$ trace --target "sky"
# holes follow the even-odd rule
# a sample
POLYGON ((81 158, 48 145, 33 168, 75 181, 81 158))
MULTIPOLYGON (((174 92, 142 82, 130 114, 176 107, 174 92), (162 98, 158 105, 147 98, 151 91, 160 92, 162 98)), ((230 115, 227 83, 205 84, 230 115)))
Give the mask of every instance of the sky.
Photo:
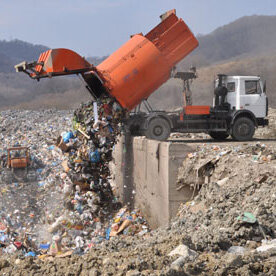
POLYGON ((41 44, 53 48, 69 48, 84 56, 104 56, 113 52, 129 39, 130 34, 141 33, 145 34, 160 22, 159 16, 166 11, 175 8, 177 16, 181 17, 195 34, 206 34, 243 16, 250 15, 276 15, 276 0, 43 0, 0 0, 0 40, 18 39, 36 44, 41 44))

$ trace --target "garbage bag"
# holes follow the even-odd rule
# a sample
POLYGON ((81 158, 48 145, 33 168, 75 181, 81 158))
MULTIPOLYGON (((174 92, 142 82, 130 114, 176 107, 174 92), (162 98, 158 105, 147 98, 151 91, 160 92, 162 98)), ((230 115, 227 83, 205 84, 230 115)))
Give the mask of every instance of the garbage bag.
POLYGON ((63 139, 64 143, 68 143, 70 139, 74 138, 73 132, 72 131, 68 131, 70 132, 67 132, 63 135, 63 139))
POLYGON ((96 163, 100 162, 100 154, 97 148, 95 151, 91 151, 89 155, 89 158, 92 163, 96 163))

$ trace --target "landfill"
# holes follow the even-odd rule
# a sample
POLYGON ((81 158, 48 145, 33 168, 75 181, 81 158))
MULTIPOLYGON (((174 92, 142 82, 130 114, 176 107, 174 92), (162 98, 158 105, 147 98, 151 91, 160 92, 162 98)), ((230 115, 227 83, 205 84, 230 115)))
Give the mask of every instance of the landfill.
MULTIPOLYGON (((245 142, 213 142, 203 134, 199 134, 196 150, 188 154, 178 172, 177 190, 186 185, 194 192, 192 198, 180 206, 178 214, 168 226, 149 231, 149 227, 140 212, 121 205, 114 195, 108 163, 112 158, 109 154, 115 144, 121 125, 109 120, 108 116, 101 111, 102 104, 98 104, 98 124, 94 123, 94 103, 87 103, 74 112, 50 110, 38 111, 6 111, 1 113, 1 157, 5 153, 4 145, 12 145, 17 142, 23 145, 29 145, 38 180, 29 184, 23 183, 1 184, 1 246, 0 267, 1 275, 178 275, 276 275, 276 190, 275 186, 276 168, 276 153, 273 135, 275 131, 273 118, 275 111, 271 110, 272 125, 267 129, 259 129, 255 141, 245 142), (85 159, 92 166, 96 160, 96 172, 86 171, 85 159), (108 138, 109 148, 104 142, 103 136, 108 138), (97 148, 99 154, 94 154, 97 148), (16 196, 19 200, 12 200, 16 196), (82 154, 88 154, 85 158, 82 154)), ((114 105, 114 110, 120 115, 121 111, 114 105)))
POLYGON ((18 254, 20 258, 33 257, 44 259, 55 257, 60 258, 72 255, 83 255, 96 245, 109 240, 117 236, 138 235, 144 235, 150 230, 141 213, 137 209, 130 210, 127 206, 123 206, 115 196, 111 184, 111 178, 109 164, 112 159, 112 152, 122 128, 120 122, 124 115, 119 106, 107 100, 100 102, 91 102, 84 104, 78 109, 73 112, 52 110, 36 111, 7 111, 1 112, 1 138, 0 157, 1 163, 0 186, 1 190, 0 213, 0 254, 4 256, 8 254, 18 254), (7 169, 7 147, 24 146, 28 147, 31 155, 31 163, 28 169, 34 172, 36 178, 28 181, 14 177, 16 172, 11 169, 7 169), (7 182, 6 173, 10 174, 11 180, 7 182))

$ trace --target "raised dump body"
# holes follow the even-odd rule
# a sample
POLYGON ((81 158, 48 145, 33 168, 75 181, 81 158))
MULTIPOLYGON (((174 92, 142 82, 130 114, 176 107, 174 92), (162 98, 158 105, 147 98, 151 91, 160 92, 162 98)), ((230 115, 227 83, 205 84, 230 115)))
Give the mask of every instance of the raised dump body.
POLYGON ((116 99, 119 104, 129 111, 146 99, 159 87, 169 79, 172 68, 176 64, 186 56, 198 46, 198 41, 183 20, 178 18, 173 10, 161 16, 162 22, 153 29, 147 35, 137 34, 132 36, 129 41, 122 46, 99 65, 95 67, 83 58, 71 50, 63 49, 53 49, 45 52, 40 55, 38 62, 28 63, 24 62, 16 66, 17 71, 22 71, 28 74, 31 78, 37 79, 62 75, 76 74, 80 73, 86 82, 89 89, 94 96, 98 98, 107 93, 116 99))

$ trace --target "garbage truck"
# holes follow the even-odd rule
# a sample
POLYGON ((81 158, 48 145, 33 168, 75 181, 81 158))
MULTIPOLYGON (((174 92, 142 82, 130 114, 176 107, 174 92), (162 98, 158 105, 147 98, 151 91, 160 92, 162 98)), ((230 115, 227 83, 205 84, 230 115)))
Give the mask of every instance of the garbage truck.
POLYGON ((163 111, 155 111, 147 105, 147 99, 151 94, 171 77, 172 69, 184 58, 198 46, 198 41, 184 21, 176 16, 175 9, 161 15, 161 22, 145 35, 141 33, 133 35, 127 42, 97 66, 92 65, 83 57, 69 49, 52 49, 42 53, 36 61, 29 63, 25 61, 15 66, 16 72, 23 72, 33 79, 37 80, 59 76, 78 74, 84 79, 87 89, 95 99, 99 99, 107 95, 115 100, 126 111, 134 111, 125 123, 131 132, 141 134, 151 139, 166 140, 172 132, 205 132, 215 139, 225 139, 230 135, 237 140, 251 140, 257 127, 267 125, 269 121, 266 119, 268 106, 264 85, 258 76, 233 76, 219 75, 215 91, 216 99, 213 106, 185 106, 181 112, 175 113, 170 113, 163 111), (141 113, 140 105, 143 101, 148 110, 141 113))

